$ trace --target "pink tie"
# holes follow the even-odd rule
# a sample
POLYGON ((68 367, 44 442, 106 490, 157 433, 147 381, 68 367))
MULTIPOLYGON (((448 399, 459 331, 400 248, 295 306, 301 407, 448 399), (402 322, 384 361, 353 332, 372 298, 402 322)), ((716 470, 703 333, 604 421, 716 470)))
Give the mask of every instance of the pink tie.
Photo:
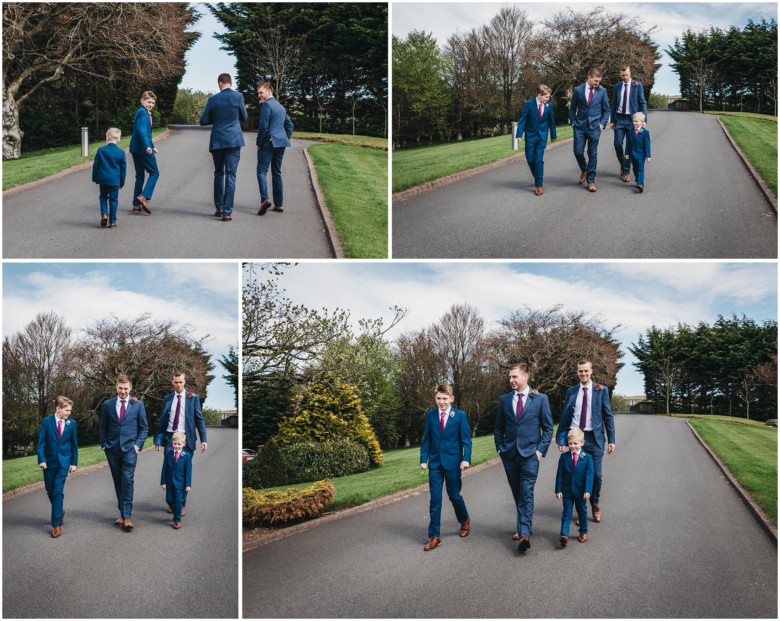
POLYGON ((126 412, 126 409, 125 400, 121 400, 121 404, 119 417, 120 423, 122 423, 126 412))
POLYGON ((63 430, 63 421, 64 420, 60 419, 58 421, 58 435, 61 439, 62 436, 63 430))
POLYGON ((541 120, 543 113, 543 104, 540 103, 539 106, 539 117, 541 120))
POLYGON ((634 134, 635 138, 638 134, 639 130, 637 129, 635 129, 634 134))
POLYGON ((174 464, 175 463, 176 463, 179 457, 179 452, 175 452, 174 464))
POLYGON ((445 427, 446 411, 441 411, 440 416, 441 416, 440 420, 441 430, 444 431, 445 427))
POLYGON ((589 91, 588 100, 588 105, 590 106, 592 102, 593 98, 593 91, 592 87, 589 91))
POLYGON ((151 112, 148 112, 149 116, 150 126, 151 127, 153 123, 153 119, 152 114, 151 112))
POLYGON ((516 419, 519 421, 522 415, 523 411, 523 400, 524 394, 522 393, 518 393, 518 399, 516 409, 516 419))
POLYGON ((577 453, 573 453, 573 465, 575 469, 577 464, 578 459, 578 455, 577 453))

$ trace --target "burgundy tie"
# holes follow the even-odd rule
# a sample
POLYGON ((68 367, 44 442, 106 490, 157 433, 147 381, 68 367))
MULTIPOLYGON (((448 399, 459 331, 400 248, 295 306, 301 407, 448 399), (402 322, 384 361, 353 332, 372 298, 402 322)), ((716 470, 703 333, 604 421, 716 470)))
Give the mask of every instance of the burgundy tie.
POLYGON ((573 453, 573 466, 575 469, 577 464, 578 458, 578 453, 573 453))
POLYGON ((126 412, 126 409, 125 400, 121 400, 121 405, 120 409, 119 418, 120 423, 122 423, 126 412))
POLYGON ((518 393, 518 399, 516 409, 516 419, 519 421, 522 416, 523 410, 523 400, 524 394, 522 393, 518 393))
POLYGON ((441 430, 444 431, 445 427, 446 411, 441 411, 440 414, 440 422, 441 430))
POLYGON ((179 422, 181 407, 181 395, 177 395, 177 404, 173 422, 172 431, 174 432, 178 430, 178 426, 179 422))
POLYGON ((150 127, 152 127, 153 123, 153 119, 152 114, 149 110, 148 115, 149 115, 150 127))
POLYGON ((635 138, 637 137, 639 130, 640 129, 635 129, 634 134, 635 138))
POLYGON ((592 102, 593 98, 593 90, 594 89, 590 88, 588 98, 588 105, 590 106, 592 102))
POLYGON ((58 421, 58 437, 62 438, 63 428, 63 421, 64 420, 60 419, 58 421))
POLYGON ((179 456, 179 452, 175 452, 174 457, 174 463, 176 464, 178 460, 179 456))
POLYGON ((539 117, 541 120, 543 113, 543 104, 540 103, 539 106, 539 117))
POLYGON ((583 388, 583 394, 581 414, 579 424, 579 428, 584 431, 586 426, 587 410, 588 405, 587 388, 583 388))
POLYGON ((628 114, 627 106, 627 102, 628 84, 624 84, 623 89, 623 103, 622 108, 623 114, 628 114))

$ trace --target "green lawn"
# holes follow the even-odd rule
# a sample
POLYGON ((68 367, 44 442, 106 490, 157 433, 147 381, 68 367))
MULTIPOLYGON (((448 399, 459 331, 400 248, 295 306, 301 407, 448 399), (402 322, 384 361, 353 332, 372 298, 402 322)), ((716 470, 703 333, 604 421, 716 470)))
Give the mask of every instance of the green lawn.
POLYGON ((767 514, 773 523, 777 526, 777 484, 778 439, 777 429, 768 427, 760 423, 756 425, 736 424, 744 422, 739 419, 713 420, 708 417, 691 419, 690 423, 756 502, 767 514))
MULTIPOLYGON (((99 147, 105 145, 105 139, 90 143, 88 151, 91 155, 86 158, 81 158, 81 144, 63 147, 25 152, 23 149, 21 159, 2 162, 3 191, 17 186, 44 178, 82 163, 86 161, 90 161, 99 147)), ((130 140, 130 134, 124 136, 118 145, 122 148, 128 148, 130 140)), ((164 132, 165 128, 157 128, 152 132, 156 136, 164 132)))
POLYGON ((341 144, 317 144, 309 147, 308 151, 316 168, 318 179, 347 258, 388 258, 388 222, 387 183, 388 159, 387 152, 363 146, 352 146, 341 144))
POLYGON ((777 176, 778 172, 777 163, 778 159, 777 148, 777 117, 754 114, 739 114, 721 113, 721 121, 749 160, 775 195, 777 197, 777 176))
MULTIPOLYGON (((398 192, 443 177, 504 159, 523 151, 524 147, 522 142, 518 152, 512 151, 510 135, 488 138, 423 147, 397 150, 392 153, 393 167, 392 192, 398 192)), ((573 136, 573 130, 569 125, 555 126, 559 141, 573 136)))
MULTIPOLYGON (((34 483, 43 481, 42 471, 38 466, 37 454, 25 457, 3 460, 3 493, 34 483)), ((105 461, 105 455, 98 444, 79 448, 79 469, 92 465, 101 463, 105 461)), ((151 446, 154 438, 148 437, 143 448, 151 446)))
POLYGON ((353 146, 359 146, 388 151, 388 140, 384 138, 357 135, 357 136, 341 134, 327 134, 308 132, 300 132, 296 130, 293 137, 298 139, 341 144, 353 146))

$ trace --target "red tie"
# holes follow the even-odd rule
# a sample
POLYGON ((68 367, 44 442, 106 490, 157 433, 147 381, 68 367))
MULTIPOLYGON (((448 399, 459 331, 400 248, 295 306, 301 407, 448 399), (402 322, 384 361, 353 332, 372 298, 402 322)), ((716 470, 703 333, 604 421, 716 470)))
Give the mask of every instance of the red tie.
POLYGON ((58 437, 62 438, 63 428, 63 421, 64 420, 60 419, 58 421, 58 437))
POLYGON ((175 452, 174 459, 174 463, 176 463, 179 457, 179 452, 175 452))
POLYGON ((584 431, 586 426, 587 411, 588 405, 587 389, 585 386, 583 389, 583 395, 581 413, 579 424, 579 428, 584 431))
POLYGON ((119 418, 120 423, 122 423, 126 412, 126 409, 125 400, 121 400, 121 405, 120 409, 119 418))
POLYGON ((638 135, 639 129, 635 129, 634 134, 635 138, 638 135))
POLYGON ((543 104, 540 103, 539 106, 539 117, 541 120, 543 113, 543 104))
POLYGON ((440 422, 441 430, 444 431, 445 427, 446 411, 441 411, 440 414, 440 422))
POLYGON ((590 88, 588 98, 588 105, 590 106, 592 102, 593 98, 593 90, 594 89, 590 88))
POLYGON ((578 458, 578 453, 573 453, 573 465, 575 469, 577 464, 578 458))
POLYGON ((524 394, 522 393, 518 393, 518 399, 516 409, 516 419, 519 421, 522 416, 523 410, 523 400, 524 394))

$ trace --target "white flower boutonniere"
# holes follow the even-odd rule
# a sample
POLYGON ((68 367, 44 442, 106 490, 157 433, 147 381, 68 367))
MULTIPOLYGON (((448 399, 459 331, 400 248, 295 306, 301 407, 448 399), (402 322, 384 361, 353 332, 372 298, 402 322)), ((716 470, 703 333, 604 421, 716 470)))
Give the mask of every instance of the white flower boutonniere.
POLYGON ((532 397, 534 397, 538 395, 538 390, 534 389, 533 389, 529 392, 529 396, 532 397))
POLYGON ((69 419, 65 421, 65 426, 68 427, 66 426, 70 425, 71 421, 69 419))
POLYGON ((454 418, 455 413, 451 409, 449 416, 449 418, 454 418))

